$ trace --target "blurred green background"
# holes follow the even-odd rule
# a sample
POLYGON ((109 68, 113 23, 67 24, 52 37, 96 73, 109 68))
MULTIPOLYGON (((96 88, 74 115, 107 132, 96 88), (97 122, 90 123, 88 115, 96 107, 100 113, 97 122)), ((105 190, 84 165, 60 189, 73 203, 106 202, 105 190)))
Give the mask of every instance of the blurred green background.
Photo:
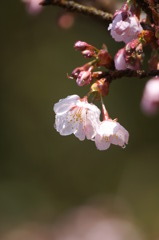
POLYGON ((92 141, 81 142, 72 135, 65 137, 60 136, 53 127, 54 121, 53 105, 60 99, 72 94, 83 96, 87 93, 88 87, 78 88, 74 81, 66 79, 66 73, 70 73, 75 67, 82 65, 85 61, 79 53, 74 51, 73 45, 76 40, 83 40, 100 48, 105 42, 113 56, 119 48, 124 45, 114 42, 107 32, 107 26, 93 18, 82 16, 78 16, 73 27, 68 30, 61 29, 57 24, 57 20, 60 10, 55 7, 46 7, 38 16, 30 16, 26 11, 24 4, 20 1, 1 1, 0 23, 1 35, 0 41, 1 53, 1 146, 0 169, 0 226, 2 231, 6 228, 27 221, 51 222, 71 208, 84 204, 91 199, 101 196, 110 196, 114 199, 120 197, 130 209, 142 230, 149 236, 159 235, 159 121, 159 115, 152 118, 145 117, 140 110, 140 102, 144 85, 147 80, 129 79, 122 79, 114 81, 111 86, 109 96, 104 100, 112 118, 118 118, 120 123, 130 132, 130 143, 125 150, 113 145, 108 151, 99 152, 92 141))

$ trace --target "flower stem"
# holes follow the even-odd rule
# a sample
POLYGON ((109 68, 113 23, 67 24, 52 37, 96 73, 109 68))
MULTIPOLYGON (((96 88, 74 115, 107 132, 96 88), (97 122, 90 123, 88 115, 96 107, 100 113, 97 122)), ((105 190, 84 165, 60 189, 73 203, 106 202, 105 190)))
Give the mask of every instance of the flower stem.
POLYGON ((105 104, 104 104, 102 96, 100 96, 101 98, 102 112, 103 120, 108 120, 109 119, 109 115, 107 110, 106 109, 105 104))

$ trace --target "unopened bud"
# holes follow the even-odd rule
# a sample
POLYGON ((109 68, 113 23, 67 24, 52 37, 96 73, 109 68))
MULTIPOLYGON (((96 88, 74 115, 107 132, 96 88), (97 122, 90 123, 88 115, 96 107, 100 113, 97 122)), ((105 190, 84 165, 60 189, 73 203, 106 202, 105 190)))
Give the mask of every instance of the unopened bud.
POLYGON ((95 48, 93 46, 88 44, 88 43, 81 41, 77 41, 74 46, 75 49, 81 51, 93 49, 95 48))
POLYGON ((80 72, 85 71, 87 71, 90 67, 90 65, 88 64, 86 64, 80 67, 75 68, 72 72, 71 77, 75 78, 76 79, 80 73, 80 72))
POLYGON ((90 50, 84 50, 83 52, 82 50, 82 55, 86 58, 90 58, 95 56, 95 52, 90 50))
POLYGON ((79 74, 83 69, 82 67, 78 67, 76 68, 72 71, 71 77, 72 76, 73 78, 77 78, 79 74))
POLYGON ((81 71, 78 76, 76 80, 76 82, 78 86, 82 86, 90 84, 90 83, 92 80, 92 74, 91 70, 92 72, 92 67, 90 67, 89 70, 85 71, 81 71))

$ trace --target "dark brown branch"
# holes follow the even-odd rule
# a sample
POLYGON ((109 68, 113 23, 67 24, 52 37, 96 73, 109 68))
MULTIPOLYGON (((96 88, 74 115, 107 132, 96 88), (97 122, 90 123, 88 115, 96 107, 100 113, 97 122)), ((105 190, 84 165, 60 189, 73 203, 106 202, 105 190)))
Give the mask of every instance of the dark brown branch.
POLYGON ((59 0, 44 0, 39 4, 43 6, 50 5, 56 5, 66 9, 70 11, 81 13, 87 15, 94 16, 106 21, 111 21, 113 16, 112 15, 112 14, 105 12, 101 10, 99 10, 94 7, 85 6, 74 2, 75 1, 59 0))
POLYGON ((147 72, 143 70, 137 70, 139 71, 132 70, 126 69, 128 70, 119 70, 111 71, 103 73, 102 77, 106 77, 110 82, 113 80, 120 78, 127 77, 134 77, 141 78, 152 77, 159 76, 159 70, 152 70, 148 72, 147 72))
POLYGON ((154 5, 153 7, 149 0, 136 0, 137 3, 141 8, 149 17, 151 23, 154 23, 158 25, 159 23, 159 15, 155 9, 154 5))

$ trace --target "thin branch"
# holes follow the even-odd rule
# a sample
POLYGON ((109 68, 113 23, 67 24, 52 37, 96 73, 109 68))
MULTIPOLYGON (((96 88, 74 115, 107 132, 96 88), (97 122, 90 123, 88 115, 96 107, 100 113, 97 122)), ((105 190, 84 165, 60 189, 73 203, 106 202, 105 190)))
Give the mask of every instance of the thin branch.
POLYGON ((97 17, 105 21, 111 21, 113 16, 112 14, 105 12, 94 7, 86 6, 79 4, 73 1, 61 0, 44 0, 39 4, 43 6, 50 5, 56 5, 60 7, 64 8, 70 11, 81 13, 83 14, 97 17))
POLYGON ((139 70, 135 71, 136 70, 132 70, 126 69, 128 70, 119 70, 111 71, 103 73, 102 77, 106 77, 110 82, 113 80, 120 78, 127 77, 134 77, 141 78, 152 77, 159 76, 159 70, 152 70, 148 72, 147 72, 143 70, 139 70))
POLYGON ((136 1, 139 6, 149 17, 151 23, 156 23, 158 26, 159 20, 159 15, 155 9, 152 5, 149 0, 136 0, 136 1))

